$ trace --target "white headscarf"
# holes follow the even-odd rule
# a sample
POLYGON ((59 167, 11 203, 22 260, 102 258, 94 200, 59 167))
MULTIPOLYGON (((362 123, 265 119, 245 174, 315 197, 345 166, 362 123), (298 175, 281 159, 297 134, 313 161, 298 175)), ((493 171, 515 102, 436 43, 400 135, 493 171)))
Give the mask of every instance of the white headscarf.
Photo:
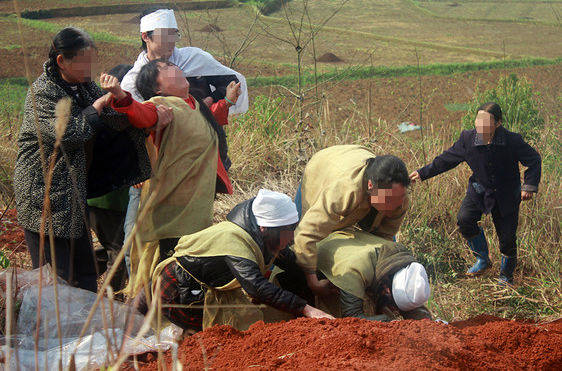
POLYGON ((174 11, 170 9, 160 9, 156 11, 151 13, 144 16, 140 20, 140 33, 144 32, 153 31, 156 29, 179 29, 174 15, 174 11))
POLYGON ((399 309, 403 311, 409 311, 421 306, 429 299, 430 293, 430 287, 425 268, 421 264, 414 262, 395 273, 392 282, 392 294, 395 302, 399 309))
POLYGON ((289 196, 285 194, 265 189, 260 189, 252 204, 252 209, 258 225, 262 227, 278 227, 291 225, 298 222, 298 215, 296 206, 289 196))

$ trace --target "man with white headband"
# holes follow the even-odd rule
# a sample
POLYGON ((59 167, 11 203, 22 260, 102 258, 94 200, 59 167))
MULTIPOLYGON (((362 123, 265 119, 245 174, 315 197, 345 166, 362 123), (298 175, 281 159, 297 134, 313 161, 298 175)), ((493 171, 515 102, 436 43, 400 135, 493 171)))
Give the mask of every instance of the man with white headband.
POLYGON ((318 244, 318 269, 338 290, 339 295, 318 298, 321 302, 320 308, 327 307, 329 312, 336 317, 355 317, 371 320, 388 321, 394 319, 399 315, 405 319, 432 319, 429 310, 424 306, 430 295, 430 287, 425 268, 415 260, 409 249, 402 245, 363 231, 355 230, 345 230, 332 233, 318 244), (374 313, 365 314, 365 301, 370 302, 374 308, 374 313))
POLYGON ((130 92, 135 100, 140 101, 144 100, 135 87, 136 78, 142 66, 155 59, 166 59, 173 63, 181 69, 191 85, 191 94, 206 102, 224 99, 227 85, 232 81, 240 82, 240 96, 236 102, 229 110, 230 114, 245 113, 248 109, 248 94, 246 81, 243 75, 221 64, 210 54, 196 47, 175 48, 175 44, 179 37, 178 27, 173 10, 152 8, 145 11, 141 14, 140 25, 141 41, 143 49, 133 67, 124 78, 121 85, 124 90, 130 92))
POLYGON ((283 269, 297 269, 295 254, 286 246, 291 243, 298 218, 296 206, 286 194, 261 189, 256 197, 237 205, 227 216, 227 220, 197 233, 182 237, 176 246, 174 255, 158 265, 152 275, 152 292, 156 291, 156 285, 160 282, 160 297, 164 306, 163 313, 169 320, 185 329, 201 330, 216 324, 226 324, 245 331, 251 324, 260 320, 268 321, 261 308, 253 304, 265 304, 278 310, 311 318, 334 318, 328 314, 311 306, 302 298, 273 284, 266 277, 273 263, 283 269), (204 305, 204 310, 199 308, 167 308, 165 304, 204 305))

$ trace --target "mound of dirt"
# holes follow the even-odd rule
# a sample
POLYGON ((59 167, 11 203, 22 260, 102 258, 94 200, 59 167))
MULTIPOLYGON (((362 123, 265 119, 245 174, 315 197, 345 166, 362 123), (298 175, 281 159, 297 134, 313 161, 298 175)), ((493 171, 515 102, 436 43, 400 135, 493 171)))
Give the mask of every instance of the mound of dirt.
POLYGON ((217 25, 213 24, 208 24, 198 31, 210 33, 213 32, 220 32, 224 31, 217 25))
MULTIPOLYGON (((281 368, 286 369, 404 369, 416 368, 429 369, 473 369, 506 367, 512 369, 532 368, 537 369, 559 369, 562 365, 562 321, 541 325, 506 320, 488 316, 480 316, 471 320, 453 323, 448 325, 427 320, 419 321, 399 321, 387 323, 373 322, 351 318, 332 320, 297 319, 289 322, 272 324, 256 323, 248 331, 240 332, 228 326, 216 326, 187 338, 180 345, 178 353, 181 364, 190 369, 236 369, 254 367, 265 369, 281 368)), ((152 361, 144 364, 142 370, 155 370, 159 367, 153 354, 152 361)), ((163 357, 170 368, 172 360, 169 353, 163 357)))
POLYGON ((343 59, 340 58, 336 55, 330 52, 326 52, 328 53, 325 53, 316 60, 319 62, 332 63, 343 62, 343 59))

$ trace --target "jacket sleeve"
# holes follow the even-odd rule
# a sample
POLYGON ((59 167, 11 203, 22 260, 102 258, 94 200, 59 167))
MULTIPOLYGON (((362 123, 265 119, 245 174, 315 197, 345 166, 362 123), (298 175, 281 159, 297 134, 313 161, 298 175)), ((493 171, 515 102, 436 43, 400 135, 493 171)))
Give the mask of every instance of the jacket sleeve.
MULTIPOLYGON (((55 125, 56 121, 55 112, 56 103, 65 96, 46 88, 40 89, 35 89, 30 88, 26 98, 24 112, 24 120, 28 128, 35 128, 35 117, 37 117, 38 128, 41 139, 47 145, 53 146, 56 139, 55 125), (35 101, 34 105, 32 95, 34 95, 35 101)), ((65 148, 70 149, 77 148, 84 145, 87 140, 91 139, 102 123, 97 117, 97 113, 93 107, 90 106, 76 114, 76 109, 71 106, 71 114, 68 120, 65 131, 61 139, 62 144, 65 148)))
POLYGON ((218 124, 222 126, 227 125, 228 125, 228 120, 229 108, 227 104, 226 100, 222 99, 212 104, 209 108, 209 109, 213 115, 218 124))
POLYGON ((516 133, 516 140, 515 147, 517 159, 522 165, 527 167, 524 173, 524 182, 521 190, 529 192, 538 192, 538 187, 541 176, 541 156, 536 150, 523 140, 522 136, 516 133))
POLYGON ((340 290, 340 301, 342 317, 351 317, 384 322, 388 322, 392 319, 385 314, 370 316, 365 315, 363 308, 363 299, 357 297, 343 290, 340 290))
POLYGON ((249 296, 258 301, 280 310, 298 315, 302 314, 302 310, 307 304, 305 300, 290 292, 282 289, 270 282, 264 277, 256 263, 250 260, 238 257, 230 256, 225 256, 225 261, 228 267, 243 289, 247 292, 249 296))
POLYGON ((431 164, 419 169, 418 173, 421 179, 425 180, 452 169, 465 160, 465 156, 466 150, 465 145, 465 141, 468 140, 469 133, 468 131, 464 131, 456 142, 448 149, 434 159, 431 164))
MULTIPOLYGON (((101 112, 99 116, 103 123, 114 130, 121 131, 131 126, 125 114, 117 112, 110 107, 104 107, 101 112)), ((92 82, 90 86, 93 95, 99 98, 107 93, 99 87, 96 83, 92 82)))
POLYGON ((229 83, 232 81, 238 82, 236 75, 217 75, 213 76, 206 76, 206 79, 209 84, 214 86, 215 90, 211 94, 211 96, 215 102, 224 99, 226 93, 226 89, 229 83))
POLYGON ((382 237, 389 240, 393 240, 394 236, 397 234, 400 227, 403 221, 409 206, 409 199, 410 198, 406 197, 403 204, 397 209, 393 211, 388 215, 385 216, 381 222, 380 226, 373 232, 378 236, 382 237))
POLYGON ((119 100, 111 99, 111 107, 116 111, 125 114, 129 120, 130 124, 138 128, 149 128, 155 125, 158 120, 157 110, 155 105, 151 102, 141 103, 133 99, 130 92, 126 92, 127 96, 124 98, 119 100))
POLYGON ((306 273, 316 272, 317 264, 317 249, 316 244, 325 238, 332 232, 337 229, 344 215, 353 211, 359 204, 359 198, 356 192, 350 192, 347 194, 342 194, 341 187, 337 185, 325 190, 318 199, 304 214, 295 232, 295 239, 294 250, 297 257, 297 262, 306 273))

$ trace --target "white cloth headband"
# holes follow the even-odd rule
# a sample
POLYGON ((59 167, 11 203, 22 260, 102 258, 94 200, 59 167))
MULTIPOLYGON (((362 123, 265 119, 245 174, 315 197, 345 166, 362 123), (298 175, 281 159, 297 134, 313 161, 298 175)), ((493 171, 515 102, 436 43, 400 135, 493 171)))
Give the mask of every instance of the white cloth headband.
POLYGON ((296 207, 290 197, 282 193, 272 191, 265 189, 260 189, 252 204, 252 209, 258 225, 262 227, 275 227, 288 226, 298 222, 298 215, 296 207))
POLYGON ((141 18, 140 23, 140 33, 144 32, 153 31, 156 29, 163 29, 167 28, 172 29, 178 29, 177 23, 174 15, 174 11, 170 9, 160 9, 152 13, 146 15, 141 18))

